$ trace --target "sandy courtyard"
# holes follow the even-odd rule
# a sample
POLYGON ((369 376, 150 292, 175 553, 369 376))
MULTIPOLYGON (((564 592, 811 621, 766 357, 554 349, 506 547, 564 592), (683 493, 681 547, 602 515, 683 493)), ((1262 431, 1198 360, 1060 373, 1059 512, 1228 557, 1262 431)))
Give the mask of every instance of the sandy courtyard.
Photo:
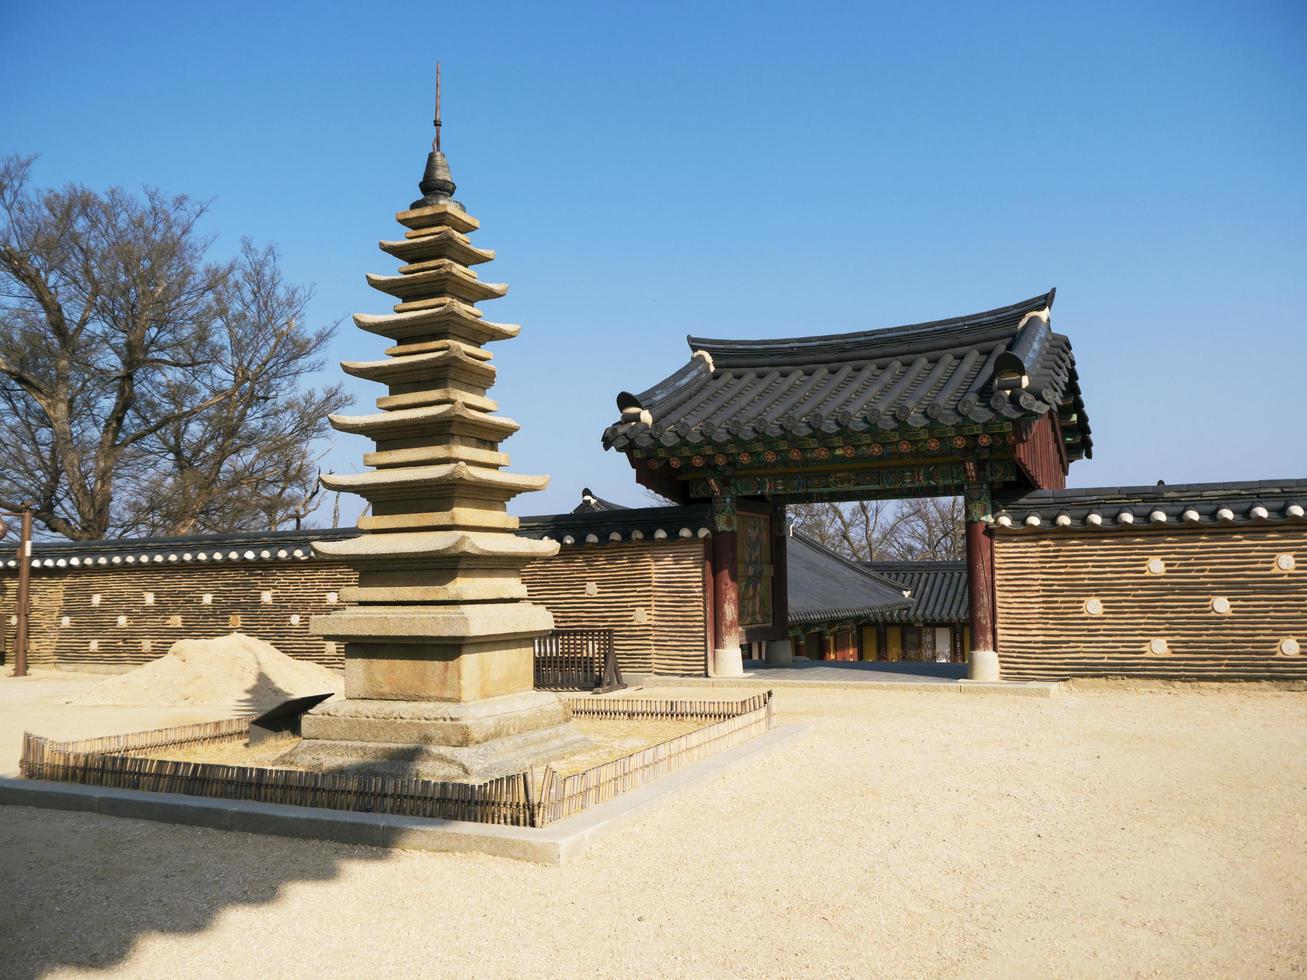
MULTIPOLYGON (((459 975, 464 976, 1258 976, 1307 968, 1307 695, 1269 692, 1076 691, 1051 700, 949 694, 788 688, 776 693, 781 721, 810 721, 816 728, 803 740, 712 782, 696 785, 567 867, 551 868, 486 857, 397 852, 259 837, 24 808, 0 808, 0 976, 74 975, 102 968, 130 977, 459 975)), ((0 771, 15 768, 15 730, 34 714, 50 718, 51 735, 80 728, 62 707, 41 715, 1 679, 0 771)))

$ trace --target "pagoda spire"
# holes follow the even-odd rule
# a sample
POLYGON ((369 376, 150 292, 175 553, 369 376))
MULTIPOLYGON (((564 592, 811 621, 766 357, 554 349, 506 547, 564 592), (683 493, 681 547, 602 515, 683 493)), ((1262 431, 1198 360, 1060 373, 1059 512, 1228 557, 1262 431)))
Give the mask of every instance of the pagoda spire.
POLYGON ((345 373, 387 386, 373 414, 328 417, 335 430, 367 436, 375 446, 362 457, 370 472, 323 475, 326 488, 359 494, 372 505, 355 539, 315 542, 315 551, 357 569, 358 585, 339 594, 352 607, 312 620, 314 632, 345 645, 346 700, 321 705, 305 716, 295 762, 327 767, 370 760, 378 773, 429 778, 487 778, 516 772, 558 757, 583 741, 558 696, 534 691, 533 640, 554 628, 549 610, 528 602, 520 571, 528 562, 557 554, 558 543, 519 537, 507 503, 518 494, 544 489, 549 477, 511 474, 499 443, 519 429, 487 394, 497 376, 485 343, 516 337, 518 326, 488 322, 475 304, 505 295, 508 286, 482 281, 471 267, 492 261, 495 252, 470 243, 480 223, 451 198, 454 188, 439 142, 440 110, 437 96, 436 133, 418 201, 395 217, 406 230, 401 238, 379 242, 382 250, 402 262, 397 275, 367 275, 368 284, 397 300, 389 314, 354 316, 358 328, 393 341, 381 360, 341 362, 345 373))
POLYGON ((436 67, 435 108, 433 121, 434 135, 423 176, 418 184, 423 196, 411 204, 410 208, 415 209, 427 206, 452 202, 452 196, 456 190, 446 157, 441 148, 441 64, 437 60, 436 67))

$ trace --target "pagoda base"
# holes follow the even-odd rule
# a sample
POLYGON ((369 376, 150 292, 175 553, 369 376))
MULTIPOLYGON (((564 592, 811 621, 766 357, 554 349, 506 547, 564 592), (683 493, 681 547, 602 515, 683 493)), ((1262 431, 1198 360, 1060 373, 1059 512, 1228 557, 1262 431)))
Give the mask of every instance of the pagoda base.
POLYGON ((316 771, 437 780, 483 780, 517 773, 552 761, 583 748, 588 740, 570 723, 571 711, 555 693, 530 691, 471 702, 434 702, 351 699, 320 705, 302 717, 302 741, 281 760, 316 771))

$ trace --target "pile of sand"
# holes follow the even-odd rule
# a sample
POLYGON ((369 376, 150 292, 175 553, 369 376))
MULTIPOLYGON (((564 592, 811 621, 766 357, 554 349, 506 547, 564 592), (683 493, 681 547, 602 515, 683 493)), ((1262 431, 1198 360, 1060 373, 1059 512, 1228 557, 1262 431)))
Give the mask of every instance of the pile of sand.
POLYGON ((316 664, 287 656, 265 641, 239 633, 204 640, 188 639, 175 642, 166 656, 97 684, 67 703, 85 705, 140 705, 163 706, 194 705, 229 705, 240 711, 267 709, 289 698, 331 692, 339 695, 343 688, 342 675, 316 664))

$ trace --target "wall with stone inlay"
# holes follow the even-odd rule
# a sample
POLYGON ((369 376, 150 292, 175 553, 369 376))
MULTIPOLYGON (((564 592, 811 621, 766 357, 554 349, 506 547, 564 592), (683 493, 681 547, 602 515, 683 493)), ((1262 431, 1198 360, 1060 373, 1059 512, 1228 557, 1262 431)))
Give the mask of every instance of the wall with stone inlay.
POLYGON ((558 629, 613 629, 618 661, 623 670, 672 674, 703 674, 706 669, 706 610, 704 586, 705 545, 702 540, 641 542, 563 548, 556 557, 531 563, 524 569, 523 579, 531 599, 551 609, 558 629))
MULTIPOLYGON (((309 617, 335 609, 337 593, 356 577, 347 567, 318 561, 236 562, 222 566, 176 565, 34 572, 32 579, 31 665, 88 670, 124 670, 165 654, 172 643, 183 638, 206 638, 237 630, 266 640, 287 654, 338 667, 341 659, 334 645, 308 632, 309 617)), ((0 577, 0 615, 3 619, 7 651, 12 649, 15 575, 0 577)))
POLYGON ((1227 529, 1070 532, 1053 528, 996 534, 995 556, 998 644, 1005 677, 1054 677, 1114 674, 1157 677, 1230 678, 1307 678, 1307 529, 1301 525, 1268 524, 1227 529))
MULTIPOLYGON (((163 655, 177 639, 211 637, 236 630, 264 639, 288 654, 338 668, 343 660, 337 646, 309 632, 310 617, 344 607, 338 594, 358 580, 355 572, 342 564, 315 559, 210 563, 40 569, 33 573, 29 660, 32 666, 108 672, 122 671, 163 655)), ((706 619, 703 578, 704 542, 678 540, 564 547, 558 556, 529 564, 522 573, 531 599, 551 609, 558 629, 613 628, 620 665, 625 670, 691 674, 704 672, 706 619)), ((0 570, 0 627, 7 663, 11 661, 16 571, 0 570)))

